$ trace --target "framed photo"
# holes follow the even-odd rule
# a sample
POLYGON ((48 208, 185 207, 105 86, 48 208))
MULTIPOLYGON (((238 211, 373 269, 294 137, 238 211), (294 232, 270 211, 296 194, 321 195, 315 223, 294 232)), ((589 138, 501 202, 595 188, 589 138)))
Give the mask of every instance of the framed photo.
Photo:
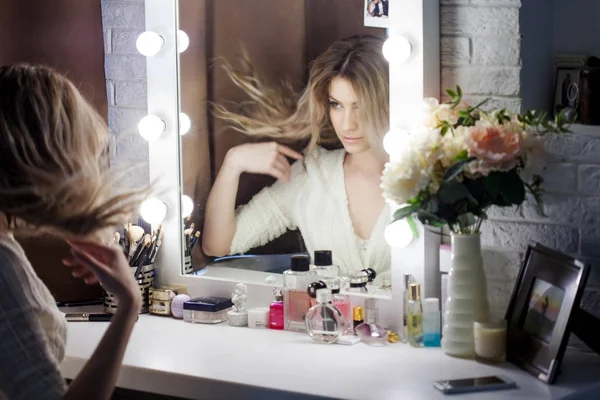
POLYGON ((567 111, 569 108, 572 115, 574 115, 578 108, 579 103, 580 83, 579 84, 580 69, 572 67, 556 67, 556 73, 553 108, 554 114, 556 115, 563 110, 567 111))
POLYGON ((550 384, 554 382, 569 338, 569 323, 572 313, 578 309, 589 271, 589 265, 536 243, 532 243, 528 247, 511 298, 506 315, 508 329, 507 336, 507 360, 533 373, 538 379, 550 384))
POLYGON ((366 26, 384 28, 388 28, 389 4, 390 0, 365 0, 364 13, 364 25, 366 26))

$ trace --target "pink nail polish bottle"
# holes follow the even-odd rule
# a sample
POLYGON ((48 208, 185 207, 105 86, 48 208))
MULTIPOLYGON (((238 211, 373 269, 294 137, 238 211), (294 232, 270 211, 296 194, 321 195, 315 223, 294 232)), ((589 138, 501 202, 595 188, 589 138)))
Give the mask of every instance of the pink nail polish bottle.
POLYGON ((284 312, 283 293, 281 288, 277 288, 274 290, 275 300, 270 304, 269 321, 269 329, 284 330, 284 312))

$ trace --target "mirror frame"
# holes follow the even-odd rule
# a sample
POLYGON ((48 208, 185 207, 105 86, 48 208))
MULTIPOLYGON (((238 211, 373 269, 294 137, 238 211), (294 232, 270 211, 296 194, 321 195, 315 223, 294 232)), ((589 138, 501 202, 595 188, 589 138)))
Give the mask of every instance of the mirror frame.
MULTIPOLYGON (((411 57, 404 63, 390 63, 390 129, 411 129, 420 110, 423 97, 440 97, 440 57, 439 0, 394 0, 390 6, 388 36, 404 36, 412 45, 411 57)), ((229 295, 237 281, 182 274, 183 257, 182 246, 182 221, 179 217, 180 199, 182 191, 180 165, 180 137, 170 133, 150 145, 150 177, 165 176, 177 183, 177 187, 167 186, 168 194, 164 197, 170 210, 164 223, 166 239, 157 261, 159 284, 174 283, 186 285, 191 296, 204 295, 229 295)), ((387 326, 397 329, 401 326, 402 278, 403 273, 411 273, 424 287, 424 294, 431 288, 440 284, 424 278, 436 275, 427 272, 428 268, 440 268, 434 263, 425 263, 425 253, 439 254, 439 242, 426 240, 426 231, 419 226, 419 238, 403 249, 391 248, 392 297, 380 302, 380 317, 387 326)), ((178 126, 179 94, 178 58, 175 40, 170 41, 165 38, 165 51, 159 55, 147 58, 148 72, 148 110, 165 116, 166 126, 178 126)), ((146 0, 146 29, 166 33, 168 37, 175 38, 178 27, 178 0, 146 0)), ((269 304, 272 300, 272 285, 250 282, 248 286, 248 306, 269 304)))

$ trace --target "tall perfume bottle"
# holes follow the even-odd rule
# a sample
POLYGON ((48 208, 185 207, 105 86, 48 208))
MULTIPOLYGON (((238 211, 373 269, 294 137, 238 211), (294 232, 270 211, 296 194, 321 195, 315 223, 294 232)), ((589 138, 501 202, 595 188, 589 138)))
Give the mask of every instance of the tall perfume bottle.
POLYGON ((308 256, 302 255, 296 255, 291 257, 291 269, 283 272, 284 286, 284 303, 285 329, 295 331, 302 332, 306 332, 305 316, 311 306, 311 298, 307 292, 307 287, 316 280, 316 273, 310 270, 310 262, 308 256))
POLYGON ((276 330, 283 330, 285 326, 284 319, 284 314, 283 291, 279 287, 274 290, 275 300, 270 304, 269 319, 269 328, 276 330))
POLYGON ((332 257, 332 252, 329 250, 318 250, 314 252, 313 263, 310 270, 314 270, 317 275, 321 278, 335 278, 339 277, 339 266, 333 264, 332 257))
POLYGON ((408 341, 407 321, 408 315, 409 291, 409 286, 412 280, 410 274, 403 274, 403 285, 402 289, 403 293, 403 303, 402 320, 403 324, 401 329, 400 336, 401 341, 406 342, 408 341))
POLYGON ((423 320, 421 300, 420 289, 420 285, 412 282, 409 286, 409 297, 407 317, 407 340, 410 345, 417 347, 421 347, 423 344, 423 320))
POLYGON ((329 344, 336 342, 343 332, 344 319, 340 310, 331 304, 332 298, 332 294, 330 289, 319 289, 317 292, 317 304, 310 308, 306 316, 305 323, 306 329, 313 340, 319 343, 329 344))
POLYGON ((330 278, 326 280, 321 280, 311 283, 307 290, 308 293, 311 298, 316 298, 316 293, 318 290, 326 288, 331 289, 332 295, 332 304, 340 310, 344 318, 344 333, 352 334, 352 313, 350 297, 340 293, 341 287, 341 282, 339 278, 330 278))
POLYGON ((424 302, 423 325, 423 345, 427 347, 441 347, 441 317, 438 298, 426 298, 424 302))

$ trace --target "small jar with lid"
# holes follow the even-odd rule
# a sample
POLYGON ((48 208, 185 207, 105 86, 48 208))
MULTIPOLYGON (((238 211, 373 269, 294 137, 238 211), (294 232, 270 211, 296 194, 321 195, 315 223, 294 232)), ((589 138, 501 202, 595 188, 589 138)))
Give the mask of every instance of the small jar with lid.
POLYGON ((201 297, 186 301, 183 305, 183 315, 184 321, 192 323, 217 324, 227 320, 227 312, 232 308, 233 304, 230 298, 216 297, 201 297))
POLYGON ((172 301, 176 294, 173 290, 166 288, 149 288, 149 312, 154 315, 169 316, 171 315, 171 309, 172 301))
POLYGON ((368 293, 367 284, 374 281, 376 277, 376 273, 372 268, 368 268, 362 270, 355 273, 350 274, 347 279, 349 284, 348 292, 359 293, 368 293))

